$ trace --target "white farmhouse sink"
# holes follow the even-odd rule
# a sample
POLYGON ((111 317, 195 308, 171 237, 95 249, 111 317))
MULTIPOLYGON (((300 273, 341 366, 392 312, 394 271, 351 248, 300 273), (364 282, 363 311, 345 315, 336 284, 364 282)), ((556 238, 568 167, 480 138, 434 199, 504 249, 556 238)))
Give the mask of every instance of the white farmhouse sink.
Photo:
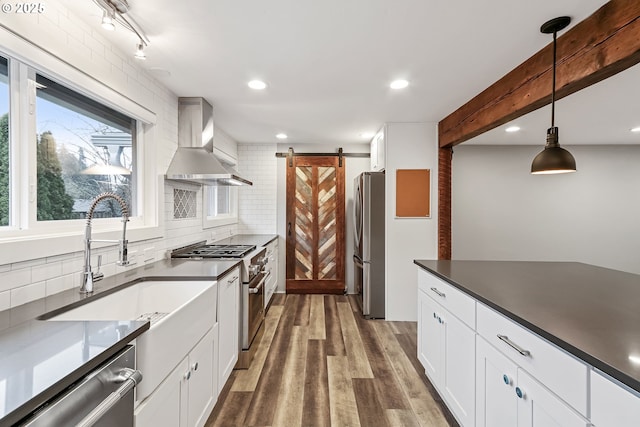
POLYGON ((217 291, 215 281, 143 281, 120 290, 48 319, 52 321, 133 320, 151 317, 151 328, 136 339, 136 365, 143 375, 143 380, 136 388, 137 401, 141 401, 151 393, 185 356, 215 323, 217 291))

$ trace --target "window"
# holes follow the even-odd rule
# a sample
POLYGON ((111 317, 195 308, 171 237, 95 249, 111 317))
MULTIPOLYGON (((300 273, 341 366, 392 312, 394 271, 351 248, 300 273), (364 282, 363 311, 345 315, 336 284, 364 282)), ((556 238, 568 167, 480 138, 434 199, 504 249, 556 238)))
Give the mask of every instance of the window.
MULTIPOLYGON (((135 161, 136 120, 99 103, 39 74, 36 77, 37 96, 36 101, 37 221, 77 219, 84 218, 93 199, 102 192, 113 192, 124 198, 131 210, 130 215, 135 217, 135 181, 132 177, 135 161)), ((94 218, 121 217, 120 205, 109 198, 96 207, 94 218)))
MULTIPOLYGON (((203 186, 204 204, 203 227, 213 227, 237 223, 238 199, 238 187, 234 186, 203 186)), ((233 169, 234 165, 228 163, 223 161, 225 167, 233 169)), ((218 157, 219 160, 224 160, 218 157)))
POLYGON ((208 186, 206 191, 208 191, 208 211, 207 216, 211 218, 219 217, 219 216, 231 214, 231 192, 232 188, 227 186, 208 186))
POLYGON ((0 57, 0 226, 5 226, 9 225, 10 199, 10 185, 9 152, 10 143, 9 138, 9 84, 8 61, 5 57, 0 57))
MULTIPOLYGON (((127 238, 131 242, 161 237, 163 215, 159 202, 161 181, 157 178, 155 156, 146 155, 153 147, 157 117, 152 108, 145 106, 145 100, 129 98, 114 88, 96 79, 82 69, 65 62, 0 26, 0 265, 63 254, 83 249, 77 236, 83 235, 86 211, 94 197, 103 191, 112 191, 124 197, 130 209, 130 221, 127 227, 127 238), (16 242, 20 242, 20 250, 13 250, 16 242)), ((99 204, 94 214, 93 235, 95 239, 114 239, 119 237, 122 227, 119 206, 106 200, 99 204)))

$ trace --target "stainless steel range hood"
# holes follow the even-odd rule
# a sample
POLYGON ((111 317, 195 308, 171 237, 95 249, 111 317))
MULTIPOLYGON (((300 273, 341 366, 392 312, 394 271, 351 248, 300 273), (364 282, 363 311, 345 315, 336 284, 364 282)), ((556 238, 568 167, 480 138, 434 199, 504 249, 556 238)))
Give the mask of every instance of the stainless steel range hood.
POLYGON ((179 98, 178 115, 178 140, 179 146, 168 168, 165 178, 170 180, 185 181, 198 184, 215 186, 252 185, 252 182, 240 177, 234 169, 223 166, 213 153, 213 136, 214 132, 213 117, 213 108, 205 99, 197 97, 179 98))

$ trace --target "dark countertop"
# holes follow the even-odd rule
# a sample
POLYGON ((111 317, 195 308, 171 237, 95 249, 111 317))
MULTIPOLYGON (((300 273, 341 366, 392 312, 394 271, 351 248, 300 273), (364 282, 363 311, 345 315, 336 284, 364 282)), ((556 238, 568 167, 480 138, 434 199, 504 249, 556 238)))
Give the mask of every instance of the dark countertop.
POLYGON ((278 235, 272 234, 240 234, 218 241, 214 242, 217 244, 238 244, 255 245, 258 247, 265 246, 274 240, 278 238, 278 235))
POLYGON ((235 267, 240 261, 193 260, 183 259, 165 259, 154 263, 141 266, 96 282, 94 294, 88 297, 81 295, 76 288, 0 312, 0 426, 11 425, 94 369, 114 355, 134 339, 149 328, 149 322, 131 321, 44 321, 37 318, 47 318, 123 288, 130 284, 145 280, 215 280, 235 267))
POLYGON ((640 275, 633 274, 580 263, 558 262, 480 261, 449 261, 415 260, 415 264, 430 272, 586 362, 632 388, 640 393, 640 363, 632 362, 632 358, 640 358, 640 275))

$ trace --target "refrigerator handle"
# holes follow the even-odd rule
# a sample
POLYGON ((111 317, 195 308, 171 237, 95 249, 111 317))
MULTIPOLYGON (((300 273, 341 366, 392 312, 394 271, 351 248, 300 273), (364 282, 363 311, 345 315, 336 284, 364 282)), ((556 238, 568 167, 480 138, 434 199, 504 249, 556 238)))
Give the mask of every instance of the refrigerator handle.
POLYGON ((364 261, 361 260, 358 256, 354 254, 353 257, 353 259, 355 263, 358 267, 364 267, 364 261))

